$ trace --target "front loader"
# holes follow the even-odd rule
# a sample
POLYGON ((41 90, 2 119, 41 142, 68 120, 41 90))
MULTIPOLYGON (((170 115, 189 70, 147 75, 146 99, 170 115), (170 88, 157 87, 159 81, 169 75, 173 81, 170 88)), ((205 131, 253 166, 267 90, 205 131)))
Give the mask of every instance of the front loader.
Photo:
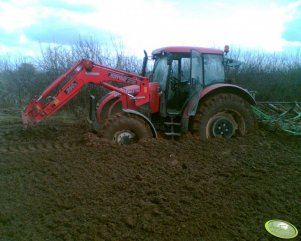
POLYGON ((38 97, 34 98, 22 112, 22 119, 25 127, 35 125, 44 119, 52 115, 80 92, 83 86, 89 83, 99 85, 111 91, 99 100, 91 95, 90 119, 94 127, 102 136, 120 144, 130 144, 144 138, 157 137, 158 130, 166 135, 173 138, 188 132, 198 135, 203 139, 218 137, 229 138, 240 135, 244 135, 254 129, 255 121, 251 107, 256 102, 248 91, 238 86, 227 83, 225 76, 225 69, 228 61, 224 56, 224 51, 209 48, 193 47, 165 47, 153 51, 152 56, 154 67, 149 77, 145 76, 148 57, 145 55, 141 76, 93 63, 89 60, 81 60, 67 72, 56 80, 38 97))

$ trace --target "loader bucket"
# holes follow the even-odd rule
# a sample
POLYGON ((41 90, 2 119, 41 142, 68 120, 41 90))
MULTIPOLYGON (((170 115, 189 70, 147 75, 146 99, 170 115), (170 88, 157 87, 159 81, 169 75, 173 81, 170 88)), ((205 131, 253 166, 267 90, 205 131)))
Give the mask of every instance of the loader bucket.
POLYGON ((21 114, 23 126, 26 130, 29 126, 33 125, 32 124, 31 120, 28 115, 25 111, 24 109, 22 112, 21 110, 21 114))
POLYGON ((38 123, 42 118, 43 114, 43 110, 44 104, 41 102, 36 98, 34 98, 28 105, 25 109, 21 111, 21 114, 23 126, 25 129, 38 123))

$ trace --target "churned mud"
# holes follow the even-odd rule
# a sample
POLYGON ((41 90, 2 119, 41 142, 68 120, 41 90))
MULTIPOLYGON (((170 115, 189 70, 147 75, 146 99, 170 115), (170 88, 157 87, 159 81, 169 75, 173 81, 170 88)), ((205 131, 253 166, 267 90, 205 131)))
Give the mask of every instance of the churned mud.
MULTIPOLYGON (((264 227, 265 222, 271 219, 282 219, 291 222, 301 231, 301 138, 259 130, 254 134, 241 138, 227 140, 217 139, 204 142, 195 137, 188 135, 176 141, 161 138, 148 140, 129 146, 117 146, 90 132, 87 127, 72 116, 65 116, 44 122, 30 130, 23 130, 18 112, 5 110, 0 112, 0 240, 166 240, 204 240, 208 241, 239 240, 279 240, 267 233, 264 227)), ((301 240, 300 236, 292 240, 301 240)))

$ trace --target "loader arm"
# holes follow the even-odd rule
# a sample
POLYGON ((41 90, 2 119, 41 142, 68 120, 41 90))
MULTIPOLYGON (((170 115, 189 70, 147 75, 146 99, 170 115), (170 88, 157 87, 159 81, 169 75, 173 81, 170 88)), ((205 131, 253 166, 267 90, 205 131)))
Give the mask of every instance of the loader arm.
POLYGON ((118 92, 118 93, 126 97, 125 105, 131 102, 132 105, 139 106, 149 102, 149 82, 148 78, 112 68, 93 63, 92 61, 83 59, 76 64, 64 74, 54 81, 51 85, 47 87, 39 97, 35 97, 21 113, 22 115, 22 120, 25 128, 36 124, 48 117, 52 115, 60 109, 81 91, 84 85, 91 83, 102 86, 107 89, 118 92), (123 87, 117 87, 112 84, 113 82, 125 85, 137 85, 140 87, 138 93, 128 93, 123 87))

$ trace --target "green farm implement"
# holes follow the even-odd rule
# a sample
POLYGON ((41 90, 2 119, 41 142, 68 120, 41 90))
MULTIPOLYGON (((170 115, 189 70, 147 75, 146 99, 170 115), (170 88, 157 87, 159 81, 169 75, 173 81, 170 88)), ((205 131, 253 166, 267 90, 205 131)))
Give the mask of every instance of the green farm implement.
POLYGON ((270 130, 274 131, 281 130, 287 133, 294 135, 301 135, 301 102, 263 102, 257 101, 257 106, 252 106, 252 107, 259 122, 265 125, 270 130))

